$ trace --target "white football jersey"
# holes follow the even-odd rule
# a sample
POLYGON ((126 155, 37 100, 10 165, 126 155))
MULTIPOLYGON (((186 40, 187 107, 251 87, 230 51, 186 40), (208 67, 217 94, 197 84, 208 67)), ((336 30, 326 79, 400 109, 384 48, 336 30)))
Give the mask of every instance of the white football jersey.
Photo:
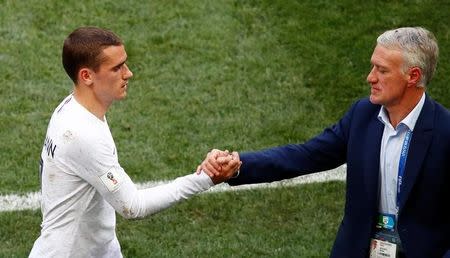
POLYGON ((69 95, 55 110, 50 120, 41 156, 40 170, 41 174, 41 191, 42 195, 41 206, 43 218, 41 226, 41 234, 34 244, 29 257, 106 257, 110 258, 122 257, 120 246, 115 231, 116 218, 115 211, 126 218, 140 218, 162 210, 181 200, 186 199, 196 193, 209 189, 213 184, 210 178, 205 174, 191 174, 177 179, 169 183, 151 188, 138 190, 129 177, 119 164, 115 144, 106 120, 102 121, 77 102, 73 95, 69 95))

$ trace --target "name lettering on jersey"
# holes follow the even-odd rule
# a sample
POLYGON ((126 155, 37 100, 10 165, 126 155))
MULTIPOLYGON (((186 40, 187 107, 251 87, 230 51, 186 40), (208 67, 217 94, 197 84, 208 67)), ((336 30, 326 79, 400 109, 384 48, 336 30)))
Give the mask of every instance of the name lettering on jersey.
POLYGON ((57 147, 56 144, 54 144, 52 139, 48 137, 46 137, 44 143, 44 148, 47 152, 47 155, 52 157, 53 158, 54 158, 56 147, 57 147))

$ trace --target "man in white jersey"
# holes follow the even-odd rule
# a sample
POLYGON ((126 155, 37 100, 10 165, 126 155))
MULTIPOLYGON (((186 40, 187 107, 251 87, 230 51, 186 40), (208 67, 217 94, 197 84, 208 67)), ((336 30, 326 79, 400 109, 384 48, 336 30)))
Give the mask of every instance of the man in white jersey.
MULTIPOLYGON (((180 177, 170 183, 152 188, 138 190, 130 178, 119 164, 116 147, 105 116, 108 109, 113 102, 125 98, 129 80, 133 75, 126 64, 127 56, 123 43, 113 32, 93 27, 81 27, 72 32, 64 42, 62 59, 65 70, 75 84, 73 92, 62 101, 55 110, 50 120, 41 155, 40 169, 42 200, 41 208, 43 216, 41 233, 31 250, 30 257, 106 257, 111 258, 122 257, 121 250, 115 231, 115 212, 128 219, 141 218, 160 211, 176 203, 227 179, 226 175, 212 178, 202 172, 180 177)), ((231 160, 228 169, 237 169, 240 164, 238 160, 231 160)))

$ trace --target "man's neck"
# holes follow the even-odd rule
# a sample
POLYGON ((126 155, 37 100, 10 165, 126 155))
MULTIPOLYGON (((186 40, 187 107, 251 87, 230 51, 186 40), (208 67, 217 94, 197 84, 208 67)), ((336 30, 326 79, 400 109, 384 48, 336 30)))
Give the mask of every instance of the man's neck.
POLYGON ((404 101, 394 106, 389 107, 385 107, 388 113, 388 115, 390 122, 394 129, 395 128, 396 128, 399 123, 405 118, 408 116, 408 115, 415 107, 419 102, 425 90, 421 88, 416 88, 416 90, 412 93, 408 97, 404 98, 404 101))
POLYGON ((74 87, 74 89, 73 94, 78 103, 81 105, 94 115, 99 119, 103 121, 104 121, 104 117, 109 107, 109 105, 108 104, 104 104, 97 98, 96 98, 95 94, 87 88, 84 88, 84 87, 80 85, 74 87))

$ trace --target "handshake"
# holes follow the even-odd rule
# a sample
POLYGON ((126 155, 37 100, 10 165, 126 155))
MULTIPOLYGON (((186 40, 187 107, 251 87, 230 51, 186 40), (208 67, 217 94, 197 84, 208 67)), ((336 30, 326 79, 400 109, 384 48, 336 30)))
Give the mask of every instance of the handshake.
POLYGON ((199 173, 203 171, 210 177, 214 184, 218 184, 228 180, 229 179, 234 176, 237 176, 239 169, 242 163, 237 152, 231 152, 231 154, 228 150, 222 151, 217 149, 213 149, 207 154, 205 159, 197 168, 196 172, 199 173))

